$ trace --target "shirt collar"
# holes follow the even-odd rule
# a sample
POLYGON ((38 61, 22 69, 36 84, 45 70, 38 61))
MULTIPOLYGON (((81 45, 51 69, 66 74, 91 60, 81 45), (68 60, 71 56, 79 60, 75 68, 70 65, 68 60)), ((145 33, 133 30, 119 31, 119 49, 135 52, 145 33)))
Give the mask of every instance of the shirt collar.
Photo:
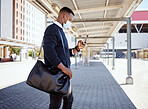
POLYGON ((59 26, 59 27, 63 29, 62 25, 57 21, 54 22, 54 23, 59 26))

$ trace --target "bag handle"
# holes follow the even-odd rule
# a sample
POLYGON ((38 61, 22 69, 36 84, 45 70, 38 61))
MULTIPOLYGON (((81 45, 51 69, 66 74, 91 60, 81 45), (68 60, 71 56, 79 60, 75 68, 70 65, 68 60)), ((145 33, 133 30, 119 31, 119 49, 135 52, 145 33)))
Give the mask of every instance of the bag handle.
MULTIPOLYGON (((62 43, 63 50, 64 52, 64 56, 66 61, 66 65, 68 68, 68 64, 66 56, 65 48, 62 35, 59 29, 58 30, 62 43)), ((43 39, 41 44, 39 53, 38 58, 39 59, 43 45, 43 39)))

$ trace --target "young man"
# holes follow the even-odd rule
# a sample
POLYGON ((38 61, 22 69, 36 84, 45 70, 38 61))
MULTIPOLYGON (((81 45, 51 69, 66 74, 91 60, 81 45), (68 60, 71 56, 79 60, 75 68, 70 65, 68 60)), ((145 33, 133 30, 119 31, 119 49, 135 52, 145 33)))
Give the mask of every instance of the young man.
MULTIPOLYGON (((80 49, 83 49, 85 45, 83 43, 80 39, 80 41, 78 41, 78 45, 74 48, 73 49, 69 49, 67 40, 64 33, 63 28, 68 28, 71 26, 71 22, 73 18, 74 14, 72 10, 67 7, 63 7, 60 11, 56 22, 46 28, 44 35, 43 44, 44 54, 44 58, 45 64, 51 68, 51 67, 58 70, 61 70, 70 77, 71 80, 72 76, 72 72, 70 68, 70 56, 72 56, 72 54, 76 54, 75 53, 80 51, 80 49), (66 54, 66 58, 65 60, 64 51, 63 53, 62 43, 60 38, 60 34, 57 32, 60 31, 62 35, 65 48, 66 54), (66 65, 66 60, 67 59, 68 65, 67 67, 66 65)), ((63 105, 63 109, 72 109, 73 97, 72 92, 69 97, 62 97, 64 96, 54 95, 50 94, 50 102, 49 109, 58 109, 60 108, 62 99, 64 100, 63 105)))

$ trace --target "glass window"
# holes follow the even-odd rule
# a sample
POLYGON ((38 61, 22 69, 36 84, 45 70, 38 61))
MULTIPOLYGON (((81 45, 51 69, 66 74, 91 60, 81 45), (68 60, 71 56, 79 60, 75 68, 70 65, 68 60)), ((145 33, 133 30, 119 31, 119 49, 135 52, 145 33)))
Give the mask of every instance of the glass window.
POLYGON ((25 0, 23 1, 23 5, 25 5, 25 0))
POLYGON ((20 29, 20 34, 22 34, 22 29, 20 29))
POLYGON ((16 11, 16 17, 18 17, 18 11, 16 11))
POLYGON ((18 8, 18 3, 16 3, 16 8, 18 8))
POLYGON ((18 18, 16 21, 16 25, 18 25, 18 18))
POLYGON ((22 28, 22 22, 21 20, 20 25, 22 28))
POLYGON ((18 33, 18 28, 16 28, 16 33, 18 33))
POLYGON ((21 15, 21 20, 22 18, 22 13, 21 15))

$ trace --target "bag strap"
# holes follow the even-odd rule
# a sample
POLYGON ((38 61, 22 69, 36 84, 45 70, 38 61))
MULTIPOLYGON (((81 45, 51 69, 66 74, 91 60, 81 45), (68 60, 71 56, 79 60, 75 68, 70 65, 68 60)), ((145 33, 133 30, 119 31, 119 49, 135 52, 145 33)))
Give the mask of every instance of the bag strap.
MULTIPOLYGON (((62 43, 63 50, 64 52, 64 56, 66 61, 66 65, 68 68, 68 64, 66 56, 65 48, 62 35, 59 29, 58 30, 62 43)), ((43 39, 41 44, 39 53, 38 58, 39 59, 43 45, 43 39)))
POLYGON ((40 50, 38 56, 37 60, 38 59, 39 59, 41 52, 43 45, 43 39, 40 47, 40 50))
POLYGON ((58 32, 59 32, 62 43, 62 45, 63 49, 66 62, 66 66, 68 67, 68 62, 67 61, 65 48, 63 40, 63 37, 59 29, 58 28, 58 32))

